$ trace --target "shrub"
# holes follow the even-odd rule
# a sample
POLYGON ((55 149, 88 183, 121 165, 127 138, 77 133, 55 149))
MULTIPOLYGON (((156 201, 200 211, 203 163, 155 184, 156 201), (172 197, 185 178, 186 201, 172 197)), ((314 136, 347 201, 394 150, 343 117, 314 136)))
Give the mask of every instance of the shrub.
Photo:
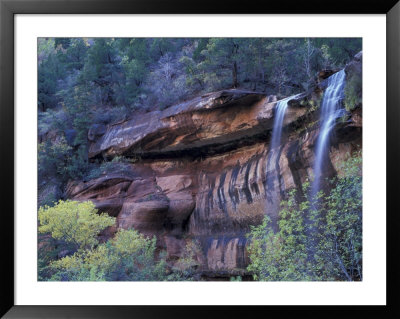
POLYGON ((103 244, 89 250, 79 251, 73 255, 52 262, 50 266, 55 272, 51 280, 95 281, 109 280, 128 281, 158 281, 167 279, 166 270, 166 264, 164 259, 156 260, 156 237, 148 238, 134 230, 119 230, 114 238, 103 244))
POLYGON ((172 272, 170 280, 180 281, 184 280, 185 281, 190 281, 195 279, 196 271, 200 264, 196 257, 202 253, 201 251, 200 244, 196 241, 189 241, 185 246, 180 257, 177 261, 172 268, 172 272))
POLYGON ((105 271, 110 267, 112 260, 108 254, 107 246, 103 245, 100 245, 94 249, 77 252, 71 256, 67 256, 61 259, 51 262, 49 267, 54 273, 51 278, 51 280, 62 281, 105 281, 105 271))
POLYGON ((55 180, 49 180, 47 181, 42 183, 38 188, 38 206, 54 206, 62 196, 61 184, 59 183, 55 180))
MULTIPOLYGON (((297 195, 295 191, 291 191, 288 196, 288 200, 281 203, 279 230, 275 234, 270 224, 269 216, 265 217, 263 224, 252 228, 248 236, 251 242, 248 248, 250 259, 248 270, 252 272, 254 279, 270 281, 345 280, 362 280, 362 188, 361 165, 361 152, 343 163, 341 170, 342 174, 331 180, 332 188, 330 192, 326 194, 320 191, 314 199, 307 195, 303 198, 297 195)), ((303 192, 309 195, 309 183, 305 183, 303 192)))
POLYGON ((69 165, 72 148, 68 145, 64 137, 62 136, 53 142, 49 141, 43 142, 38 145, 38 169, 39 177, 50 177, 57 176, 62 178, 60 179, 66 179, 68 172, 68 165, 69 165))
POLYGON ((38 115, 38 135, 40 136, 50 131, 51 130, 64 130, 66 127, 67 120, 67 116, 66 112, 62 109, 56 111, 52 109, 47 109, 46 112, 39 112, 38 115))
POLYGON ((66 170, 65 179, 83 179, 87 173, 89 169, 89 163, 87 157, 87 149, 86 145, 80 145, 70 156, 67 163, 66 170))
POLYGON ((230 277, 230 281, 235 282, 241 282, 242 281, 242 277, 241 276, 238 276, 234 277, 230 277))
MULTIPOLYGON (((71 205, 76 208, 75 202, 60 202, 55 209, 46 208, 46 215, 41 208, 39 215, 46 226, 40 226, 39 231, 43 233, 51 233, 52 237, 47 239, 42 238, 38 261, 38 280, 67 281, 172 281, 192 280, 198 265, 196 258, 200 248, 196 242, 190 242, 185 248, 183 254, 172 269, 167 266, 165 252, 157 253, 156 237, 149 238, 133 229, 126 230, 120 229, 113 238, 99 245, 95 237, 99 229, 103 229, 111 224, 112 217, 106 220, 100 215, 96 219, 97 223, 87 222, 88 218, 73 217, 69 212, 75 210, 66 207, 71 205), (63 247, 55 243, 62 238, 66 243, 74 243, 76 248, 80 248, 72 255, 68 255, 59 259, 55 258, 63 247), (48 221, 48 214, 54 218, 53 222, 48 221), (64 218, 59 218, 60 214, 69 216, 64 218)), ((83 210, 93 212, 93 207, 86 202, 83 210)))
POLYGON ((40 224, 39 229, 39 233, 50 233, 54 239, 60 239, 72 244, 78 249, 92 248, 98 243, 97 236, 99 232, 115 223, 115 218, 103 213, 98 215, 93 203, 89 201, 85 202, 69 201, 71 200, 64 201, 60 200, 54 207, 45 206, 39 208, 38 216, 40 224))
POLYGON ((69 179, 80 179, 84 177, 88 170, 89 166, 87 159, 87 150, 85 145, 81 145, 75 150, 68 144, 64 136, 62 135, 54 141, 48 140, 38 145, 38 171, 39 181, 54 178, 61 182, 65 182, 69 179))

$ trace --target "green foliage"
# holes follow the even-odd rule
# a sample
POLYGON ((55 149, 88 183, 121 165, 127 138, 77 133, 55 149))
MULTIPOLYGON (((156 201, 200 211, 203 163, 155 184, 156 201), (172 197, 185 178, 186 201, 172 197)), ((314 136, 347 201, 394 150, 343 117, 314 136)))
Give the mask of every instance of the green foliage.
POLYGON ((49 56, 50 55, 54 53, 55 49, 54 50, 54 45, 55 41, 54 38, 38 38, 37 46, 38 48, 38 52, 37 50, 38 56, 38 64, 39 64, 44 60, 46 60, 49 56))
POLYGON ((41 206, 53 206, 57 201, 57 199, 54 193, 48 193, 46 196, 40 203, 41 206))
POLYGON ((42 111, 56 107, 57 103, 64 100, 56 94, 61 90, 69 89, 78 82, 86 85, 85 90, 95 106, 124 105, 130 108, 154 107, 155 105, 168 106, 192 95, 230 87, 240 87, 263 91, 270 90, 283 95, 289 95, 308 88, 312 82, 313 75, 322 68, 343 67, 361 48, 361 39, 349 38, 283 38, 193 38, 189 39, 171 38, 100 38, 93 39, 77 38, 39 38, 38 43, 39 67, 39 106, 42 111))
POLYGON ((71 39, 69 38, 55 38, 54 45, 55 48, 59 48, 60 47, 64 49, 67 49, 71 44, 71 39))
POLYGON ((38 214, 40 226, 39 227, 39 233, 50 233, 54 239, 63 240, 68 243, 72 243, 77 249, 85 249, 94 247, 98 243, 97 236, 99 232, 109 226, 112 226, 115 222, 115 218, 103 213, 97 215, 97 210, 92 202, 88 201, 87 202, 65 201, 60 200, 55 206, 51 207, 47 206, 39 208, 38 214))
POLYGON ((211 38, 208 42, 206 49, 201 52, 205 59, 201 67, 205 69, 209 75, 205 77, 205 82, 210 88, 216 85, 220 85, 223 87, 239 87, 238 78, 238 64, 240 59, 242 59, 241 53, 243 52, 240 49, 243 44, 244 39, 228 38, 211 38), (225 77, 226 81, 222 81, 217 84, 212 80, 220 79, 224 79, 225 77), (227 82, 230 80, 231 83, 227 82))
POLYGON ((190 241, 186 246, 181 256, 172 268, 168 267, 165 252, 157 253, 156 237, 149 238, 133 229, 127 230, 120 229, 113 238, 104 243, 99 244, 96 236, 103 229, 114 224, 115 219, 103 214, 99 215, 91 202, 80 203, 71 201, 60 201, 53 207, 40 207, 39 212, 39 232, 41 233, 40 248, 38 252, 38 280, 65 281, 181 281, 193 280, 195 271, 199 264, 196 258, 200 251, 198 243, 190 241), (64 256, 58 257, 62 252, 64 256), (45 234, 51 234, 50 238, 45 234))
POLYGON ((117 39, 117 45, 121 53, 121 60, 119 63, 121 67, 121 71, 125 74, 125 79, 120 84, 121 88, 116 91, 116 101, 120 104, 128 105, 132 107, 135 103, 138 97, 143 91, 143 84, 149 72, 148 65, 150 61, 150 58, 147 52, 147 46, 146 39, 117 39))
POLYGON ((87 160, 87 153, 86 146, 79 146, 72 156, 71 155, 70 160, 67 167, 66 168, 68 176, 73 179, 83 179, 86 173, 89 168, 89 164, 87 160))
POLYGON ((252 227, 249 237, 251 239, 251 243, 248 249, 250 254, 251 262, 247 269, 254 274, 254 280, 283 281, 313 280, 308 273, 307 250, 306 251, 307 237, 305 234, 305 221, 303 216, 304 212, 307 208, 306 205, 299 205, 295 199, 296 193, 292 190, 288 201, 282 203, 282 208, 280 212, 279 231, 275 234, 270 224, 270 218, 266 216, 262 224, 258 226, 252 227))
POLYGON ((47 109, 56 107, 58 100, 56 96, 57 88, 57 81, 62 75, 62 65, 57 61, 57 57, 53 54, 49 54, 47 58, 42 61, 38 66, 38 106, 41 111, 45 111, 47 109))
POLYGON ((286 39, 276 39, 266 44, 266 49, 270 53, 266 59, 267 67, 268 65, 267 71, 270 76, 269 80, 271 83, 273 88, 274 94, 281 95, 289 95, 292 93, 298 93, 298 88, 292 86, 296 83, 298 87, 302 87, 302 83, 308 82, 308 78, 302 64, 302 46, 301 39, 291 39, 290 41, 286 41, 286 39), (296 52, 296 48, 298 48, 299 52, 296 52))
POLYGON ((325 205, 325 216, 324 225, 326 225, 324 231, 318 239, 318 247, 316 258, 320 276, 342 280, 362 280, 362 182, 361 165, 362 167, 361 152, 344 163, 340 170, 342 172, 341 176, 333 180, 334 187, 326 198, 325 205), (326 267, 326 261, 331 263, 331 267, 326 267))
POLYGON ((343 66, 357 53, 361 51, 362 43, 362 38, 314 38, 314 40, 316 47, 320 48, 323 53, 321 57, 319 57, 318 62, 321 69, 327 67, 332 67, 334 66, 339 67, 343 66))
POLYGON ((38 185, 38 206, 53 206, 62 196, 62 191, 61 187, 62 185, 55 179, 50 179, 38 185))
POLYGON ((55 272, 51 280, 88 281, 102 281, 106 280, 111 281, 160 281, 166 279, 166 264, 164 259, 156 261, 156 237, 149 239, 132 229, 130 230, 119 230, 113 239, 92 249, 77 252, 73 255, 52 262, 50 266, 55 272))
POLYGON ((87 43, 83 39, 79 38, 74 38, 69 40, 70 41, 68 46, 66 50, 62 51, 63 55, 63 61, 66 65, 66 71, 82 70, 85 64, 85 58, 87 53, 88 47, 87 43))
POLYGON ((38 117, 38 135, 40 136, 47 133, 51 131, 57 131, 64 130, 65 128, 65 123, 67 119, 64 110, 58 110, 48 109, 44 112, 39 112, 38 117))
POLYGON ((73 201, 60 201, 53 207, 46 206, 39 209, 39 231, 41 238, 38 253, 38 280, 65 281, 159 281, 170 280, 174 281, 187 280, 192 280, 198 263, 195 257, 200 249, 197 243, 191 242, 186 246, 181 257, 172 269, 168 268, 164 252, 157 253, 156 237, 149 238, 133 229, 127 230, 120 229, 113 238, 104 243, 99 244, 97 236, 101 231, 115 223, 115 219, 105 214, 98 214, 93 203, 89 201, 81 203, 73 201))
POLYGON ((201 255, 201 250, 200 245, 196 240, 190 241, 186 244, 180 257, 176 262, 172 268, 172 274, 170 275, 168 280, 181 281, 190 281, 194 280, 195 273, 200 264, 198 260, 197 261, 197 256, 201 255))
POLYGON ((152 281, 159 281, 164 279, 166 272, 166 265, 165 260, 156 261, 156 237, 148 238, 136 231, 131 229, 132 230, 120 230, 111 242, 111 246, 118 260, 118 262, 114 264, 111 270, 111 276, 109 280, 152 281))
POLYGON ((109 257, 107 247, 104 245, 100 245, 94 249, 77 252, 74 255, 65 257, 51 262, 49 267, 54 272, 50 280, 61 281, 105 281, 105 270, 110 267, 112 261, 109 257))
POLYGON ((83 178, 89 167, 87 154, 88 144, 87 136, 91 121, 90 107, 92 102, 91 97, 91 88, 86 82, 82 82, 77 81, 75 85, 65 90, 59 92, 60 95, 72 121, 71 125, 76 134, 72 143, 74 147, 74 151, 70 158, 69 164, 67 170, 69 177, 76 178, 83 178))
POLYGON ((60 179, 64 180, 68 173, 68 167, 72 148, 67 144, 65 138, 62 136, 54 142, 48 141, 38 144, 38 170, 39 176, 46 177, 56 176, 59 175, 60 179))
POLYGON ((54 273, 54 271, 50 265, 54 261, 60 258, 60 257, 68 255, 75 251, 75 247, 71 244, 65 242, 61 240, 57 240, 53 238, 47 234, 39 234, 38 257, 38 281, 46 281, 50 279, 54 273))
POLYGON ((361 105, 362 101, 362 79, 360 74, 356 73, 352 73, 352 74, 347 80, 345 91, 344 105, 345 105, 347 111, 350 111, 361 105))
POLYGON ((242 277, 240 276, 235 276, 237 277, 232 277, 231 276, 230 281, 235 282, 241 282, 242 281, 242 277))
MULTIPOLYGON (((251 262, 248 268, 256 280, 281 281, 336 280, 362 280, 362 189, 361 166, 361 152, 352 157, 344 163, 339 176, 331 181, 332 185, 331 191, 327 194, 319 192, 314 199, 307 195, 303 198, 295 191, 291 191, 288 195, 288 200, 281 203, 279 229, 276 234, 270 225, 268 215, 264 220, 263 224, 253 227, 248 235, 251 241, 248 249, 251 262)), ((309 183, 305 183, 303 193, 309 195, 309 183)))

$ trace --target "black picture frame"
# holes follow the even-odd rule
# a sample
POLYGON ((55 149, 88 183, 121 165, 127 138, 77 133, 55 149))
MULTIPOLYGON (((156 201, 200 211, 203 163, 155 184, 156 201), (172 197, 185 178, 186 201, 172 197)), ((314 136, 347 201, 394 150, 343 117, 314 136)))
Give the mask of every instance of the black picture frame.
POLYGON ((288 315, 299 317, 330 316, 346 318, 355 318, 368 315, 377 318, 399 318, 398 294, 399 274, 395 262, 396 244, 400 242, 397 229, 399 206, 396 201, 400 156, 398 138, 400 134, 400 10, 400 3, 396 0, 345 0, 273 1, 257 3, 251 0, 238 4, 205 0, 193 2, 178 0, 165 1, 159 0, 81 0, 0 0, 0 149, 2 153, 0 157, 0 178, 3 188, 1 192, 2 214, 1 218, 3 227, 0 232, 1 244, 1 303, 0 314, 6 318, 170 318, 189 317, 195 318, 226 317, 245 317, 255 315, 255 310, 263 315, 282 317, 288 315), (249 306, 232 307, 222 306, 16 306, 14 302, 14 185, 14 119, 14 14, 45 14, 114 14, 127 13, 144 14, 148 13, 159 14, 210 14, 233 13, 260 14, 311 14, 385 14, 387 19, 386 39, 387 43, 387 127, 386 152, 387 200, 386 207, 387 231, 387 306, 249 306))

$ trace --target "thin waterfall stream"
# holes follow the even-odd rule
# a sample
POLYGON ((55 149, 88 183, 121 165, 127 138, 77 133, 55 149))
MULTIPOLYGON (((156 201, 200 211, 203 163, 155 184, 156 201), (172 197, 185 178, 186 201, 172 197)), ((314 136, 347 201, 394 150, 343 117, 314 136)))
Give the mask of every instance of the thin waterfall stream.
MULTIPOLYGON (((284 124, 284 120, 289 101, 297 97, 300 94, 298 94, 278 101, 275 108, 275 112, 274 121, 271 139, 270 148, 268 155, 266 169, 266 195, 268 204, 267 211, 276 212, 278 211, 280 199, 280 172, 279 161, 281 148, 280 148, 284 124)), ((277 216, 271 216, 272 222, 274 225, 277 221, 277 216)))
POLYGON ((344 69, 328 77, 328 83, 326 88, 321 106, 320 125, 320 131, 317 139, 315 151, 315 158, 313 171, 314 173, 314 180, 312 184, 311 192, 312 198, 316 195, 320 189, 321 179, 323 171, 324 165, 329 159, 330 137, 332 129, 335 125, 337 119, 342 116, 345 110, 341 107, 344 94, 345 79, 346 75, 344 69))

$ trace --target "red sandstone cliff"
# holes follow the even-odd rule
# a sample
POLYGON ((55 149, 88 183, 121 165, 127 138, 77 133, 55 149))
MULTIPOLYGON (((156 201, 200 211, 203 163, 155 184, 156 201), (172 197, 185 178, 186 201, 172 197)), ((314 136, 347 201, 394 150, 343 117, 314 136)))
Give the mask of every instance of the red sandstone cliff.
MULTIPOLYGON (((117 224, 104 235, 110 236, 118 228, 134 228, 144 233, 157 235, 159 246, 166 249, 171 262, 179 256, 185 242, 196 239, 202 245, 202 255, 197 257, 202 264, 200 271, 209 276, 223 276, 227 274, 243 274, 247 263, 245 234, 250 226, 260 223, 265 213, 276 219, 278 209, 267 200, 267 194, 272 190, 282 198, 287 190, 294 188, 301 190, 301 185, 311 176, 314 159, 314 147, 319 130, 318 107, 323 89, 323 80, 321 86, 290 101, 284 122, 284 132, 281 147, 274 157, 274 165, 268 166, 279 173, 273 185, 266 185, 267 159, 270 148, 270 137, 277 97, 239 90, 228 90, 208 94, 166 109, 137 116, 129 120, 106 127, 94 127, 89 133, 90 146, 89 155, 90 159, 102 158, 109 160, 116 156, 123 156, 133 159, 129 173, 108 173, 94 180, 69 182, 66 197, 78 200, 92 200, 100 210, 117 217, 117 224)), ((349 114, 349 120, 335 126, 330 152, 330 161, 323 176, 333 176, 338 173, 338 164, 353 151, 361 148, 362 136, 362 109, 358 107, 349 114)), ((361 72, 361 55, 345 68, 347 73, 361 72)))

